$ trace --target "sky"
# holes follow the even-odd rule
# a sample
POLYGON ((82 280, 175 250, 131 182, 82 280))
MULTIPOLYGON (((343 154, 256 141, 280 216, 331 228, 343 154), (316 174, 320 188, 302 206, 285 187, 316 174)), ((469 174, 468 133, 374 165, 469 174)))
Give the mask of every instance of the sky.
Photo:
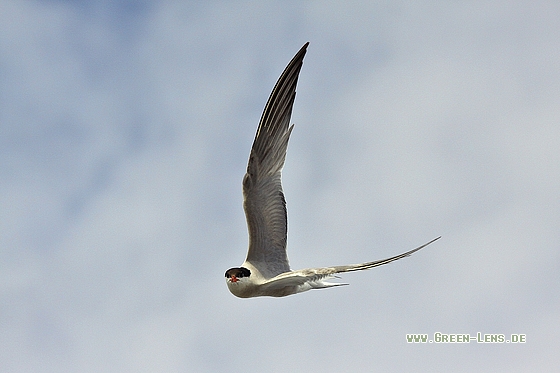
POLYGON ((438 372, 551 371, 559 367, 560 303, 560 5, 553 1, 438 2, 316 1, 30 1, 3 0, 0 11, 0 372, 182 372, 427 371, 438 372), (283 175, 289 222, 288 253, 292 269, 357 263, 389 257, 411 249, 441 235, 441 239, 412 256, 375 269, 340 276, 349 285, 281 298, 238 299, 228 292, 223 272, 244 262, 248 234, 242 207, 241 182, 260 115, 276 79, 299 48, 310 41, 300 76, 292 118, 294 125, 283 175), (526 335, 526 343, 407 343, 406 334, 427 334, 432 341, 436 334, 526 335))

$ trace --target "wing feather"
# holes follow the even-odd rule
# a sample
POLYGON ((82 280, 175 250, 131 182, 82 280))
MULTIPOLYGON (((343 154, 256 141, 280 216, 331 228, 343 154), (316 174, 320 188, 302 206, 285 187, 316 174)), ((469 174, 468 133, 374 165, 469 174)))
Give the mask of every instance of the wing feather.
POLYGON ((309 268, 295 271, 280 275, 268 281, 265 285, 270 283, 274 286, 302 286, 306 284, 312 284, 313 288, 327 287, 332 286, 343 285, 345 284, 334 284, 322 282, 322 280, 334 277, 334 274, 368 269, 386 264, 400 259, 409 256, 432 243, 441 238, 440 236, 414 249, 392 257, 375 261, 352 265, 338 266, 318 268, 309 268))
POLYGON ((286 249, 287 237, 287 215, 286 204, 281 183, 281 171, 284 165, 289 138, 293 128, 290 124, 291 115, 296 92, 296 85, 308 44, 307 42, 294 57, 285 69, 276 84, 268 100, 263 112, 252 147, 248 163, 247 172, 244 177, 243 183, 244 206, 249 234, 249 247, 246 261, 250 263, 261 272, 262 277, 271 278, 279 274, 290 270, 286 249))

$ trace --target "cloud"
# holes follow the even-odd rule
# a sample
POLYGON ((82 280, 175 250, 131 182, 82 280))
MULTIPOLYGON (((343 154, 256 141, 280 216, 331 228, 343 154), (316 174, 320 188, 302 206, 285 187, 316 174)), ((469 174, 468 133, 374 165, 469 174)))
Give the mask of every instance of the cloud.
POLYGON ((558 317, 558 160, 558 43, 557 6, 546 3, 517 4, 483 3, 453 4, 288 3, 62 2, 3 2, 0 6, 0 193, 0 371, 214 371, 241 367, 250 371, 359 370, 525 370, 526 363, 543 370, 559 363, 552 350, 558 317), (279 299, 238 300, 227 292, 222 273, 243 261, 248 240, 241 203, 241 180, 261 111, 278 75, 305 41, 311 42, 302 70, 292 120, 296 125, 291 139, 283 178, 289 213, 289 255, 293 268, 352 263, 392 256, 442 234, 442 240, 407 259, 374 270, 344 276, 351 286, 279 299), (527 333, 527 344, 409 345, 405 333, 436 333, 527 333))

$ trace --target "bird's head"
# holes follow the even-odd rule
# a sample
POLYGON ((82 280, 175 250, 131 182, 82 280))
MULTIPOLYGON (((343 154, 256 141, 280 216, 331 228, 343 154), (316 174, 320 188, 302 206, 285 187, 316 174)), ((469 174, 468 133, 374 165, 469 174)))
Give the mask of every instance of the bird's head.
POLYGON ((250 270, 246 268, 242 267, 237 267, 239 268, 232 268, 226 271, 225 275, 227 283, 237 283, 240 281, 245 281, 244 278, 249 278, 251 274, 250 270))
POLYGON ((238 267, 236 268, 232 268, 226 271, 225 275, 226 279, 226 283, 231 293, 239 297, 247 297, 246 293, 253 284, 251 282, 249 278, 251 274, 250 270, 244 267, 238 267))

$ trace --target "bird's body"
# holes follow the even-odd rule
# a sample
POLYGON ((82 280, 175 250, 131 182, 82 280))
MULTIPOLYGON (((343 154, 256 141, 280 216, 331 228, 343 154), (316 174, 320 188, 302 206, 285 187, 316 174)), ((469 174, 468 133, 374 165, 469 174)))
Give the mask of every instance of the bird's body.
POLYGON ((324 281, 339 273, 368 269, 408 256, 440 238, 439 237, 417 248, 391 258, 354 265, 302 269, 304 270, 290 271, 286 248, 287 238, 287 210, 281 183, 281 172, 285 160, 288 142, 293 126, 289 126, 296 90, 296 85, 308 44, 307 42, 290 62, 280 77, 273 90, 264 109, 250 154, 247 170, 243 180, 244 205, 249 233, 249 246, 246 260, 240 267, 232 268, 226 272, 226 282, 231 293, 238 297, 245 298, 264 296, 280 297, 294 294, 309 290, 344 285, 324 281))

